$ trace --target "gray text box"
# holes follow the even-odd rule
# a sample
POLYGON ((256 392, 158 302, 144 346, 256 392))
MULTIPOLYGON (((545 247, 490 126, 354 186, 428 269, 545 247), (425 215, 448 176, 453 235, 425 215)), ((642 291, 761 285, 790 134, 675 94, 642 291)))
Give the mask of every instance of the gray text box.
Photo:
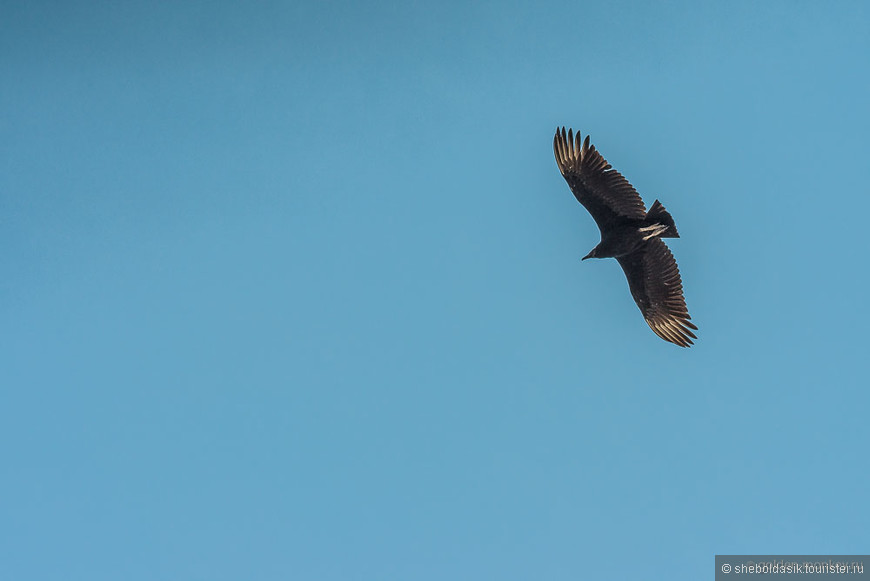
POLYGON ((866 555, 715 555, 715 581, 724 581, 755 580, 762 581, 775 579, 779 581, 793 580, 829 579, 836 578, 845 581, 870 581, 870 556, 866 555))

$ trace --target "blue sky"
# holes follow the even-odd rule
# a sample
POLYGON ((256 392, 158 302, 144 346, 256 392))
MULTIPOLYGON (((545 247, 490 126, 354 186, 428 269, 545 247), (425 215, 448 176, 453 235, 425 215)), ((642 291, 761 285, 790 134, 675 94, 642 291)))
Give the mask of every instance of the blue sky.
POLYGON ((9 579, 126 580, 181 579, 711 579, 714 553, 849 554, 867 552, 868 528, 867 246, 870 8, 863 2, 606 2, 367 3, 3 3, 0 16, 0 577, 9 579), (559 124, 580 129, 650 202, 660 198, 674 216, 683 238, 671 241, 700 341, 688 351, 659 340, 643 322, 616 261, 579 261, 598 241, 598 229, 567 188, 552 159, 552 133, 559 124))

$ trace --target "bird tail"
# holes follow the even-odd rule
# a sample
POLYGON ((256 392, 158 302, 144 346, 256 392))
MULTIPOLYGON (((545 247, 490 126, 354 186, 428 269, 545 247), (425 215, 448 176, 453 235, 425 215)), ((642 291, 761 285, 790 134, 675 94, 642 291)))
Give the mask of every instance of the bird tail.
POLYGON ((648 225, 660 224, 668 228, 658 237, 667 238, 680 238, 676 228, 674 220, 670 214, 657 199, 647 213, 645 221, 648 225))

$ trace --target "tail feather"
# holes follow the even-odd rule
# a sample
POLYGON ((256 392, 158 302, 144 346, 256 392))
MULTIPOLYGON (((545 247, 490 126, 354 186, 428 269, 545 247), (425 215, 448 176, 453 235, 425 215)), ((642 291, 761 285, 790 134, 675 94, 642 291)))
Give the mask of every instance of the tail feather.
POLYGON ((667 230, 658 236, 664 238, 679 238, 679 234, 676 228, 674 220, 670 214, 658 200, 656 200, 647 213, 645 221, 648 225, 659 224, 667 226, 667 230))

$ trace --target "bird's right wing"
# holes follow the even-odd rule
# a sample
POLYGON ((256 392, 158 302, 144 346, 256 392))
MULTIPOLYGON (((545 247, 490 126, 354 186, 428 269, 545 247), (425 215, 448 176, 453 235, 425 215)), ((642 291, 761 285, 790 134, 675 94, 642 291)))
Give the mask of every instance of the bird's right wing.
POLYGON ((650 328, 663 339, 683 347, 687 347, 693 344, 692 340, 697 338, 693 332, 697 327, 692 323, 684 300, 680 275, 675 259, 665 243, 659 238, 654 238, 638 250, 628 255, 617 258, 626 275, 632 295, 650 328))
POLYGON ((643 219, 647 214, 641 197, 631 184, 607 162, 590 142, 589 135, 583 142, 579 132, 574 137, 572 129, 566 131, 564 127, 556 131, 554 139, 554 152, 557 163, 562 174, 576 198, 587 209, 603 232, 606 228, 624 218, 643 219))

